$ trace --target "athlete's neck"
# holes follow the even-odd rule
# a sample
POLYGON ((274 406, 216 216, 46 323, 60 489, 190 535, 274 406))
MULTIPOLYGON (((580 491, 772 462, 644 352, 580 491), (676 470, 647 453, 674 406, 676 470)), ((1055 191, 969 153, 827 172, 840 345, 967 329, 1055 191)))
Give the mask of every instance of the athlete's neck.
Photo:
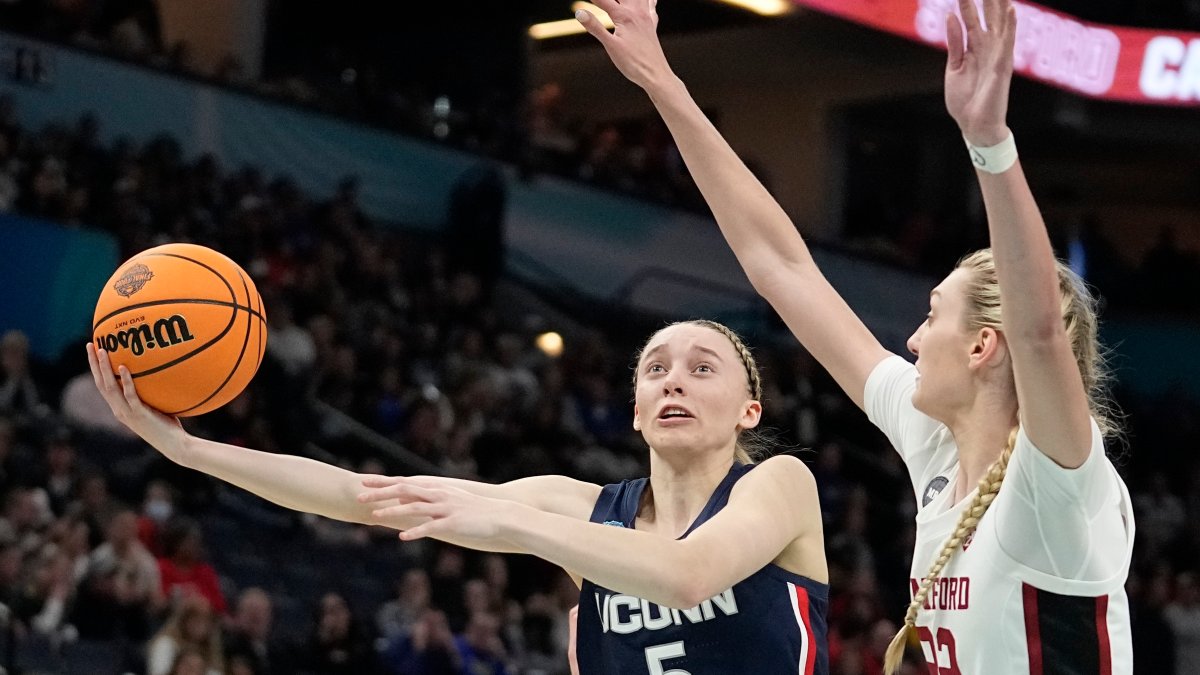
POLYGON ((1018 421, 1015 401, 1000 400, 983 398, 973 408, 957 418, 949 427, 958 449, 959 463, 958 479, 954 489, 952 504, 956 504, 974 489, 1005 448, 1011 431, 1018 421))
POLYGON ((666 458, 651 449, 651 467, 648 492, 644 494, 638 518, 649 529, 673 538, 681 536, 700 514, 718 485, 727 475, 733 460, 732 449, 728 452, 712 452, 676 458, 666 458))

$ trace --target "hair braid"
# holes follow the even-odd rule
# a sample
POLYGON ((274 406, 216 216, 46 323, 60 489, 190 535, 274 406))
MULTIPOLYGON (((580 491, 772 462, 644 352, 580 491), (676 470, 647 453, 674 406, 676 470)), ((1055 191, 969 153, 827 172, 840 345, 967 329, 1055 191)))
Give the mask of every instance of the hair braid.
POLYGON ((885 653, 884 670, 885 675, 892 675, 898 671, 902 661, 905 646, 911 634, 915 631, 917 615, 924 604, 933 586, 954 554, 962 544, 976 529, 980 521, 995 499, 1006 475, 1007 467, 1015 446, 1018 429, 1013 427, 1004 450, 979 482, 977 494, 970 504, 962 511, 954 532, 945 543, 920 585, 907 609, 902 627, 889 645, 885 653))
POLYGON ((755 360, 748 347, 737 333, 726 326, 717 322, 708 320, 695 320, 688 323, 705 327, 715 330, 728 338, 737 351, 746 372, 751 396, 754 400, 761 400, 762 394, 762 387, 760 374, 755 360))

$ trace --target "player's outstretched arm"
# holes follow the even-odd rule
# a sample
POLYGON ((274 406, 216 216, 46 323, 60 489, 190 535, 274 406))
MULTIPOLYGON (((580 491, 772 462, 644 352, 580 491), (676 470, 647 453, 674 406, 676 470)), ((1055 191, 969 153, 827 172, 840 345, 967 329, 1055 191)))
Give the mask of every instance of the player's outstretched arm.
MULTIPOLYGON (((1092 437, 1088 399, 1062 318, 1061 297, 1053 252, 1043 219, 1018 161, 1008 167, 989 164, 987 157, 998 153, 986 151, 973 153, 988 218, 991 243, 1001 292, 1004 333, 1012 359, 1022 424, 1032 443, 1062 467, 1080 467, 1090 454, 1092 437)), ((977 148, 995 148, 1012 142, 1006 122, 1016 29, 1016 14, 1010 0, 983 0, 985 30, 972 0, 959 0, 962 22, 952 15, 948 19, 948 62, 945 81, 946 107, 969 143, 977 148)))
POLYGON ((712 125, 669 66, 657 35, 656 0, 596 0, 595 4, 609 13, 616 27, 612 34, 585 9, 575 15, 601 44, 617 67, 627 78, 645 90, 672 133, 687 166, 717 220, 721 230, 754 287, 773 306, 799 340, 829 372, 852 399, 862 407, 866 379, 875 365, 888 354, 823 276, 790 218, 712 125))
MULTIPOLYGON (((367 524, 380 524, 373 514, 378 505, 362 504, 357 498, 365 479, 377 478, 386 481, 387 477, 360 474, 307 458, 259 451, 197 438, 187 434, 177 419, 165 415, 145 405, 140 399, 128 370, 122 365, 119 382, 114 374, 107 354, 89 343, 87 349, 90 367, 97 386, 117 418, 171 461, 208 474, 249 491, 280 506, 343 521, 367 524)), ((536 509, 548 506, 559 512, 586 520, 590 514, 591 502, 583 503, 590 493, 592 503, 601 488, 560 476, 546 476, 500 485, 431 477, 413 479, 433 485, 443 481, 460 489, 476 491, 495 499, 517 499, 536 509), (563 498, 555 500, 556 490, 563 498)), ((391 519, 388 525, 418 525, 422 519, 403 524, 391 519)))
POLYGON ((815 480, 799 459, 781 455, 764 462, 737 483, 725 508, 682 540, 628 528, 584 522, 510 501, 491 499, 449 487, 431 488, 403 479, 392 480, 390 485, 365 490, 360 499, 380 506, 377 516, 384 525, 424 518, 428 522, 400 533, 403 540, 452 537, 463 546, 478 548, 512 548, 536 555, 609 589, 639 597, 673 608, 688 608, 721 593, 778 558, 795 540, 803 538, 820 561, 808 565, 812 576, 824 576, 821 532, 815 480))

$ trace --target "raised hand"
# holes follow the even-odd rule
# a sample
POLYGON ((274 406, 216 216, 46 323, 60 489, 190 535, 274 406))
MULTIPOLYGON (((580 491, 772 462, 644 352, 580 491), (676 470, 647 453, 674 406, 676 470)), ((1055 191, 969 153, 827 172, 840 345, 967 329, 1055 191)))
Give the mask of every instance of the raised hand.
POLYGON ((610 33, 594 15, 585 9, 578 10, 575 15, 589 33, 600 42, 617 68, 631 81, 644 89, 650 86, 658 79, 669 75, 671 71, 656 32, 658 21, 656 10, 657 0, 594 0, 594 4, 608 13, 615 26, 614 32, 610 33))
POLYGON ((120 383, 118 383, 106 351, 97 349, 94 344, 88 343, 87 352, 90 369, 97 387, 117 419, 152 446, 174 461, 181 462, 188 436, 177 418, 167 416, 144 404, 139 397, 132 377, 126 365, 120 366, 120 383))
POLYGON ((945 76, 945 97, 947 110, 958 124, 965 137, 973 146, 986 147, 998 144, 1008 136, 1006 121, 1009 91, 1013 72, 1013 56, 1016 32, 1016 14, 1010 0, 982 0, 986 30, 981 22, 974 0, 959 0, 962 21, 952 14, 947 17, 948 61, 945 76))
POLYGON ((366 489, 357 498, 362 503, 378 503, 396 500, 398 504, 381 507, 373 512, 378 524, 401 530, 400 539, 410 541, 426 537, 452 538, 457 544, 470 547, 487 546, 500 541, 504 519, 515 504, 509 501, 478 496, 457 488, 447 486, 431 487, 428 482, 411 478, 370 476, 361 481, 366 489))

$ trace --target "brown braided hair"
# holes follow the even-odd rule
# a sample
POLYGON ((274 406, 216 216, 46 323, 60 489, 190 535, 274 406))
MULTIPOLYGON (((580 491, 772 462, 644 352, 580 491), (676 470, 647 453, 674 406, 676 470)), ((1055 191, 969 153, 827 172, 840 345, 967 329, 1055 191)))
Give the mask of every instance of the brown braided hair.
MULTIPOLYGON (((636 389, 638 374, 636 364, 640 363, 642 355, 646 347, 661 330, 679 325, 692 325, 711 329, 725 336, 731 342, 739 356, 747 377, 748 391, 753 401, 762 401, 762 380, 756 361, 749 348, 737 333, 722 323, 703 319, 677 322, 670 324, 651 336, 636 353, 633 384, 636 389)), ((767 452, 766 442, 759 439, 752 430, 743 430, 739 435, 735 448, 735 459, 740 463, 751 464, 767 452)))

